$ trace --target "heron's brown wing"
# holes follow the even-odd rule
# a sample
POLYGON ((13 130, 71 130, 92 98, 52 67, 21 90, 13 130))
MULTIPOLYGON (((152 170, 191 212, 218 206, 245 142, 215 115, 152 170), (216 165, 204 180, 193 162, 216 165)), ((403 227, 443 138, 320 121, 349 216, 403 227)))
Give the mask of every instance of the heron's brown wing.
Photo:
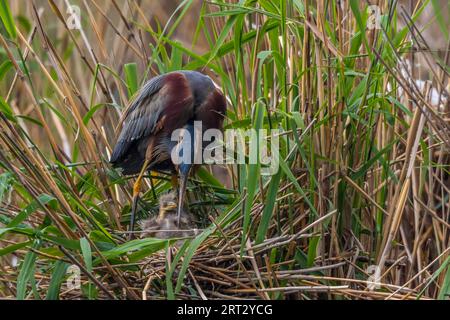
POLYGON ((120 162, 129 162, 136 166, 135 162, 142 162, 145 155, 145 149, 143 155, 141 143, 145 143, 149 140, 148 138, 156 135, 161 131, 165 131, 169 133, 174 129, 182 127, 193 115, 193 98, 192 93, 186 78, 182 73, 173 72, 153 78, 142 87, 129 107, 125 112, 123 118, 123 126, 112 154, 110 162, 126 169, 120 162))

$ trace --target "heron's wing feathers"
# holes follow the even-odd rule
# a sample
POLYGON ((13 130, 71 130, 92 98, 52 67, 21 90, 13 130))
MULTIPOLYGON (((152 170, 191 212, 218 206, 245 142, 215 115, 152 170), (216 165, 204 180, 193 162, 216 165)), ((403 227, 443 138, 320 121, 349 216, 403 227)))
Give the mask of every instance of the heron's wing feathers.
POLYGON ((185 117, 192 117, 193 111, 193 99, 191 90, 185 76, 180 73, 170 73, 153 78, 142 87, 127 110, 125 112, 123 118, 123 126, 112 154, 110 163, 119 163, 130 151, 137 152, 129 149, 136 146, 136 144, 139 140, 156 134, 163 129, 167 129, 167 132, 179 127, 185 117))
POLYGON ((121 119, 123 126, 120 134, 118 140, 123 140, 132 141, 142 136, 147 131, 152 130, 161 110, 162 97, 158 94, 161 89, 164 85, 164 74, 153 78, 149 81, 137 92, 128 108, 124 112, 121 119), (144 120, 151 120, 148 123, 144 120))

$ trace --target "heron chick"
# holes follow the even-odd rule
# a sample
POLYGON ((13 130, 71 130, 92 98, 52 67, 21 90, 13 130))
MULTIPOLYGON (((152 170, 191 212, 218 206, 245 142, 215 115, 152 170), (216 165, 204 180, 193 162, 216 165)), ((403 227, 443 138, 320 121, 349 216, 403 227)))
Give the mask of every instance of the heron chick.
POLYGON ((198 232, 184 208, 181 211, 179 219, 179 226, 178 223, 178 209, 177 198, 175 192, 171 192, 161 196, 159 200, 159 212, 158 216, 143 220, 141 223, 142 232, 141 237, 153 237, 161 239, 188 237, 195 236, 198 232))

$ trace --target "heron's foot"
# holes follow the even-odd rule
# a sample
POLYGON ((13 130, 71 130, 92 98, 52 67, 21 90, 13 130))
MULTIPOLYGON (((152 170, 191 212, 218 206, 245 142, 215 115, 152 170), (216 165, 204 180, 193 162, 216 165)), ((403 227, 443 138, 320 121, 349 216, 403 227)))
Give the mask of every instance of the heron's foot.
POLYGON ((139 196, 140 191, 142 184, 142 178, 143 177, 139 176, 133 186, 133 199, 139 196))

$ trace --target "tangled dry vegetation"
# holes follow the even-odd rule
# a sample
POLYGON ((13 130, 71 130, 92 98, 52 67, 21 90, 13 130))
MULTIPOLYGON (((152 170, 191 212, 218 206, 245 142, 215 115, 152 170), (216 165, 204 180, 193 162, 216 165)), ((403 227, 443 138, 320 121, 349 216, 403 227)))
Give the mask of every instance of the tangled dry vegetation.
MULTIPOLYGON (((450 292, 450 111, 448 94, 450 42, 448 1, 370 1, 380 9, 380 20, 375 21, 365 2, 351 0, 231 1, 48 0, 18 1, 0 0, 0 289, 0 297, 23 299, 214 299, 230 298, 283 299, 447 299, 450 292), (225 129, 280 129, 280 169, 272 176, 261 175, 263 163, 204 168, 188 182, 189 211, 201 232, 182 241, 146 237, 127 241, 133 177, 124 177, 107 163, 121 112, 140 85, 154 75, 178 69, 201 70, 218 82, 229 102, 225 129), (68 5, 79 5, 82 29, 69 29, 68 5), (79 269, 81 288, 72 285, 79 269), (367 27, 379 21, 379 28, 367 27)), ((147 178, 139 212, 140 219, 157 214, 159 197, 170 190, 170 181, 164 174, 147 178)))

